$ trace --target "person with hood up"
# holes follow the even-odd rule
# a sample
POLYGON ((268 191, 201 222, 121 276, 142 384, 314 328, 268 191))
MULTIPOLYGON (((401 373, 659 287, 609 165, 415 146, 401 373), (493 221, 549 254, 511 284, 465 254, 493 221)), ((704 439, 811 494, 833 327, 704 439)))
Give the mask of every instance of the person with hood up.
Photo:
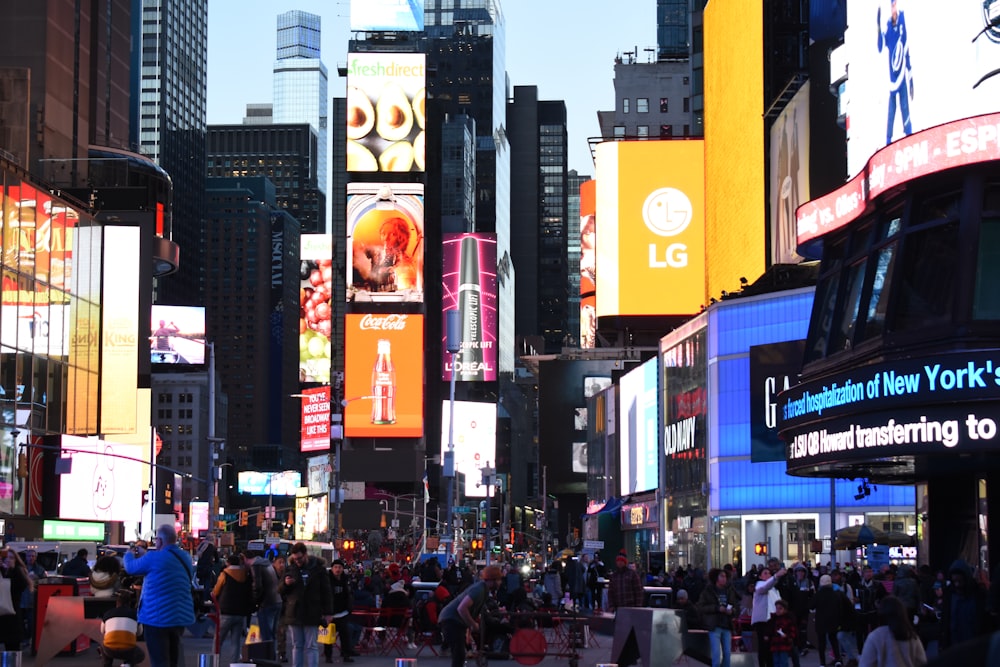
POLYGON ((288 564, 278 589, 285 601, 283 617, 291 633, 292 645, 292 667, 317 667, 319 661, 318 626, 330 624, 333 614, 333 604, 331 582, 323 560, 309 555, 305 543, 297 542, 291 548, 288 558, 288 564))
POLYGON ((986 632, 983 621, 987 618, 986 609, 986 593, 977 583, 972 569, 965 560, 957 559, 949 569, 949 584, 945 589, 942 611, 940 646, 942 650, 974 638, 986 632))
POLYGON ((233 554, 227 558, 227 567, 222 570, 212 590, 212 597, 218 605, 220 614, 219 635, 220 656, 224 665, 241 662, 240 648, 242 643, 247 618, 253 611, 253 593, 252 582, 239 555, 233 554))

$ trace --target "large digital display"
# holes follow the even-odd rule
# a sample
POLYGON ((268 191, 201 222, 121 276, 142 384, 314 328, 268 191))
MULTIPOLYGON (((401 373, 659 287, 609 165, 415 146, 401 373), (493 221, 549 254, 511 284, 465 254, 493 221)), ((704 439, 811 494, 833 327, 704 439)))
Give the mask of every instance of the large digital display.
POLYGON ((204 307, 184 306, 176 306, 153 304, 151 310, 150 333, 150 354, 152 363, 203 365, 205 361, 206 340, 205 335, 205 311, 204 307))
POLYGON ((101 374, 101 410, 100 427, 102 433, 134 433, 136 428, 137 383, 139 342, 137 333, 139 328, 140 231, 139 227, 104 226, 104 240, 101 374))
MULTIPOLYGON (((6 192, 0 187, 0 210, 2 226, 2 261, 4 266, 19 270, 22 275, 33 276, 36 282, 28 290, 27 285, 4 285, 3 304, 32 304, 39 301, 38 295, 47 295, 49 290, 67 290, 73 277, 72 266, 73 251, 72 232, 80 223, 79 212, 26 183, 6 187, 6 192), (12 287, 18 291, 10 293, 12 287)), ((68 299, 66 294, 53 294, 40 300, 65 303, 68 299)))
POLYGON ((621 421, 619 443, 619 459, 620 465, 619 478, 620 494, 624 496, 657 488, 659 481, 657 380, 658 374, 657 359, 649 360, 636 369, 620 378, 620 411, 621 421))
POLYGON ((495 381, 497 377, 497 313, 496 234, 471 234, 445 234, 442 241, 443 281, 442 304, 442 345, 443 355, 442 380, 450 382, 452 370, 452 355, 447 352, 447 311, 456 309, 460 312, 461 330, 461 349, 456 358, 457 381, 495 381))
MULTIPOLYGON (((497 406, 493 403, 483 403, 463 401, 455 401, 454 435, 454 464, 456 473, 463 473, 465 477, 464 495, 468 497, 486 497, 487 489, 483 486, 481 469, 487 465, 496 468, 496 422, 497 406)), ((442 408, 442 451, 448 451, 448 433, 450 421, 450 401, 444 401, 442 408)))
POLYGON ((810 85, 808 80, 793 97, 772 125, 770 132, 770 186, 769 190, 772 264, 797 264, 803 259, 797 252, 796 211, 800 204, 809 199, 809 103, 810 85))
POLYGON ((330 446, 330 438, 331 392, 329 386, 307 389, 303 389, 301 399, 301 428, 300 451, 305 452, 328 450, 330 446))
POLYGON ((300 382, 316 382, 329 384, 331 372, 332 299, 332 236, 327 234, 303 234, 300 243, 300 273, 299 378, 300 382))
POLYGON ((597 328, 596 307, 596 181, 592 179, 581 184, 580 189, 580 246, 581 250, 580 261, 580 348, 591 349, 596 346, 596 332, 597 328))
POLYGON ((422 184, 352 183, 347 185, 347 226, 348 234, 346 266, 348 271, 346 282, 348 301, 363 302, 422 302, 424 286, 424 204, 422 184))
POLYGON ((371 53, 348 53, 346 107, 347 140, 346 155, 348 172, 424 172, 425 165, 425 55, 410 53, 371 53))
POLYGON ((315 495, 327 492, 331 487, 331 467, 330 458, 327 454, 320 456, 314 456, 307 459, 307 486, 309 495, 315 495))
POLYGON ((324 533, 328 531, 329 515, 329 506, 328 497, 326 494, 316 497, 300 495, 295 499, 295 525, 294 532, 296 540, 312 540, 317 533, 324 533))
POLYGON ((140 521, 141 516, 144 468, 148 466, 149 450, 148 446, 110 442, 100 439, 63 435, 61 439, 62 457, 71 459, 70 473, 58 475, 59 487, 59 516, 64 519, 87 521, 140 521))
POLYGON ((785 461, 785 446, 778 436, 777 408, 779 392, 797 384, 805 348, 804 340, 796 340, 764 345, 751 346, 749 351, 750 371, 750 453, 752 462, 785 461))
POLYGON ((661 340, 661 364, 662 372, 660 388, 663 397, 661 407, 663 414, 661 422, 663 437, 659 440, 663 449, 666 487, 677 491, 698 489, 706 481, 705 468, 707 437, 706 423, 708 411, 707 362, 707 331, 702 327, 681 340, 669 335, 661 340))
POLYGON ((704 158, 702 141, 622 141, 600 143, 596 150, 597 180, 597 217, 603 223, 596 230, 597 257, 596 270, 601 277, 596 286, 597 317, 624 315, 680 315, 697 313, 705 300, 705 245, 704 158))
POLYGON ((424 31, 424 0, 350 0, 350 30, 355 31, 424 31))
POLYGON ((295 496, 298 489, 301 485, 301 472, 288 470, 290 471, 272 472, 244 471, 238 472, 238 492, 254 495, 271 496, 295 496))
POLYGON ((954 3, 946 8, 931 0, 878 0, 848 3, 844 43, 849 55, 849 77, 846 84, 849 135, 848 148, 849 177, 860 173, 868 159, 880 148, 906 135, 958 119, 995 111, 1000 94, 1000 28, 990 22, 999 14, 995 1, 954 3))
POLYGON ((348 437, 373 437, 420 438, 423 434, 424 355, 423 315, 409 314, 370 314, 348 314, 345 319, 345 380, 344 435, 348 437))

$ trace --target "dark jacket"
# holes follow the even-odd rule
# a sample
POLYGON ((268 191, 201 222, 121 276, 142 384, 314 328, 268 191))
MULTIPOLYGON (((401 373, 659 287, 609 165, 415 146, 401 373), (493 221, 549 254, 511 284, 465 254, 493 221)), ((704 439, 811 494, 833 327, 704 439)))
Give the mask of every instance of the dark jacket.
POLYGON ((813 599, 814 607, 816 612, 815 625, 817 632, 837 632, 841 627, 843 616, 844 601, 846 597, 844 593, 835 589, 830 585, 819 587, 813 599))
POLYGON ((335 576, 331 570, 330 575, 330 579, 332 599, 332 609, 334 614, 353 610, 353 599, 351 582, 346 572, 342 572, 340 577, 335 576))
POLYGON ((245 568, 238 565, 226 567, 220 574, 213 590, 213 596, 217 602, 221 615, 244 616, 251 614, 254 610, 253 597, 253 585, 245 568))
POLYGON ((81 578, 90 576, 91 572, 87 559, 79 556, 75 556, 64 564, 61 573, 64 576, 81 578))
POLYGON ((317 626, 321 624, 323 616, 333 615, 333 604, 330 578, 326 570, 325 562, 310 555, 302 569, 290 562, 279 585, 279 590, 285 602, 283 620, 287 625, 306 626, 317 626), (293 579, 291 584, 285 584, 286 576, 293 579))
POLYGON ((731 585, 727 585, 723 592, 725 602, 720 597, 720 593, 715 585, 709 584, 703 589, 696 606, 700 616, 702 627, 707 630, 713 630, 718 627, 731 628, 733 616, 719 611, 719 607, 723 605, 731 605, 735 612, 738 608, 738 601, 735 590, 731 585))
POLYGON ((283 601, 278 591, 278 578, 272 564, 263 557, 256 557, 251 567, 253 586, 254 602, 257 607, 279 607, 283 601))
POLYGON ((952 581, 946 588, 942 608, 940 646, 944 648, 953 646, 972 639, 987 632, 986 622, 987 616, 987 595, 985 590, 976 582, 972 568, 962 559, 955 561, 948 570, 952 581), (954 584, 956 575, 960 575, 964 580, 960 588, 954 584))

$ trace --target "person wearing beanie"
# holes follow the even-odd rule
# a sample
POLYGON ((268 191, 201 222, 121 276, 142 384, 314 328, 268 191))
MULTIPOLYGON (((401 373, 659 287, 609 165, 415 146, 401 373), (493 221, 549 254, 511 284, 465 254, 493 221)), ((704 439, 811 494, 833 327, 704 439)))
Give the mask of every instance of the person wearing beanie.
MULTIPOLYGON (((333 621, 340 637, 340 651, 343 662, 347 663, 354 662, 353 657, 359 654, 354 650, 354 640, 357 629, 351 617, 354 603, 350 579, 344 568, 344 561, 338 558, 333 561, 329 574, 332 598, 333 621)), ((327 663, 331 663, 333 644, 324 645, 324 655, 327 663)))
POLYGON ((837 632, 841 626, 844 606, 847 602, 844 593, 834 588, 832 578, 829 574, 823 574, 819 581, 819 587, 814 597, 815 621, 815 628, 820 666, 826 665, 827 657, 826 647, 828 639, 834 656, 834 665, 840 667, 840 647, 837 638, 837 632))
POLYGON ((623 549, 616 558, 616 569, 611 575, 608 592, 608 601, 609 611, 617 612, 617 608, 628 607, 639 607, 643 606, 642 591, 642 586, 636 571, 629 566, 627 557, 623 549))
POLYGON ((480 572, 480 581, 469 586, 456 596, 439 614, 444 643, 450 647, 452 667, 463 667, 466 655, 466 636, 471 629, 473 636, 479 636, 481 616, 489 595, 499 589, 503 577, 501 569, 494 565, 488 565, 480 572))

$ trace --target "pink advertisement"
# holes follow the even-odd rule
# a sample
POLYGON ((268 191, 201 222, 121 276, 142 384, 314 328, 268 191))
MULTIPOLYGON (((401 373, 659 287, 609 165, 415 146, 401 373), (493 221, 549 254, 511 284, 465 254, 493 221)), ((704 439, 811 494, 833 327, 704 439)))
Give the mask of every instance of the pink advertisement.
POLYGON ((497 377, 497 315, 496 234, 464 233, 443 235, 442 244, 443 269, 442 314, 442 347, 443 353, 442 380, 451 381, 453 357, 447 351, 447 311, 456 309, 460 312, 461 330, 461 350, 456 356, 454 366, 457 371, 456 381, 495 381, 497 377))

